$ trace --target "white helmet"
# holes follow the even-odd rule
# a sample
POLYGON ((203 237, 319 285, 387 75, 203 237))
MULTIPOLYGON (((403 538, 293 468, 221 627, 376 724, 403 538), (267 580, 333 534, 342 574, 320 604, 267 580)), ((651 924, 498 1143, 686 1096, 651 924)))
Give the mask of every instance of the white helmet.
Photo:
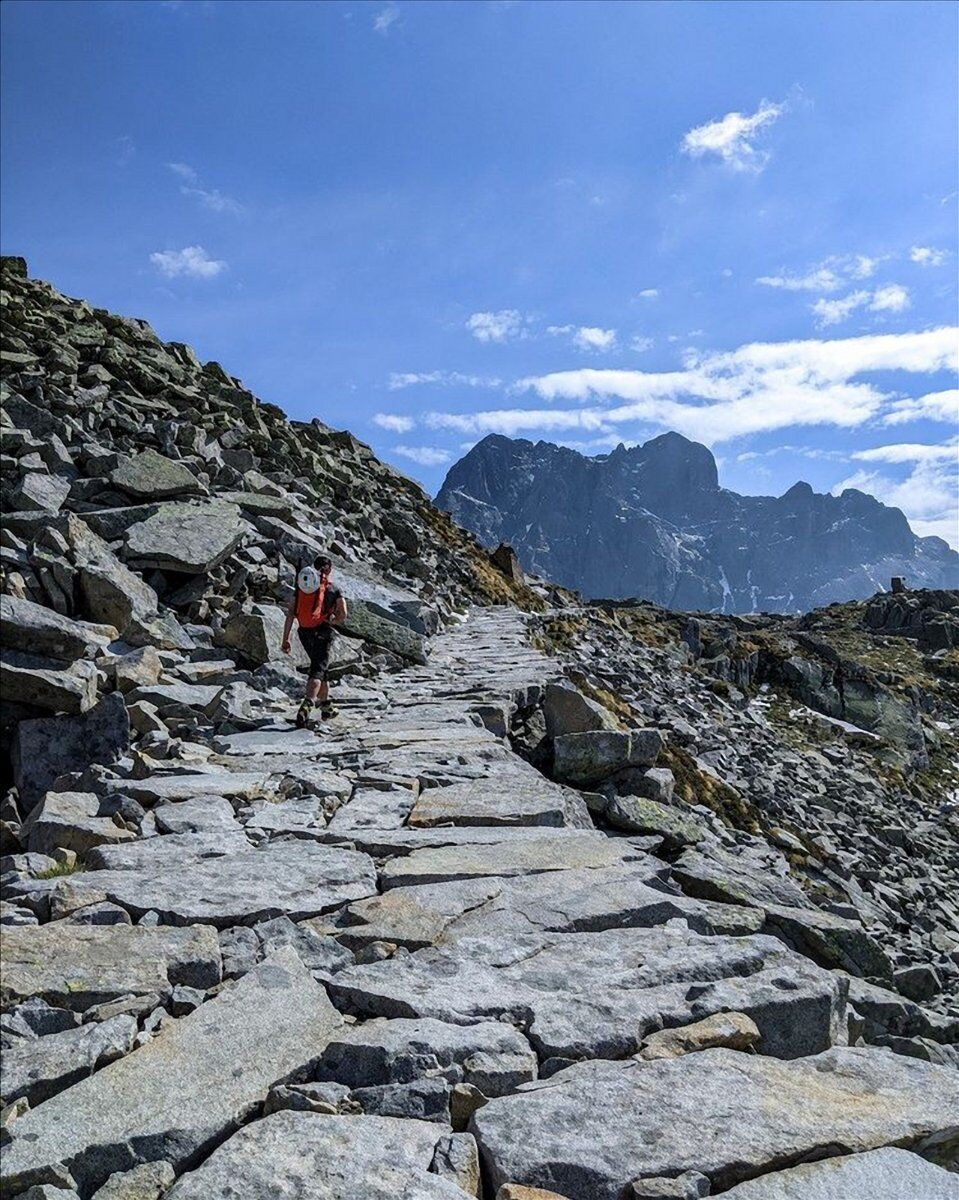
POLYGON ((297 573, 297 586, 299 590, 305 593, 314 593, 319 589, 321 582, 321 578, 319 573, 315 567, 311 566, 305 566, 297 573))

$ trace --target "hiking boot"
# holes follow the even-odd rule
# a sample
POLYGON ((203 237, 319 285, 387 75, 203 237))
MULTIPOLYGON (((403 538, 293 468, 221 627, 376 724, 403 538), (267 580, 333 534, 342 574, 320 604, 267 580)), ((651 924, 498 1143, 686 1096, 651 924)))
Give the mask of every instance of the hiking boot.
POLYGON ((320 707, 320 713, 322 718, 327 720, 335 718, 337 714, 337 711, 331 701, 324 701, 320 707))
POLYGON ((295 726, 297 729, 308 728, 313 710, 313 705, 308 701, 303 701, 300 706, 296 714, 295 721, 295 726))

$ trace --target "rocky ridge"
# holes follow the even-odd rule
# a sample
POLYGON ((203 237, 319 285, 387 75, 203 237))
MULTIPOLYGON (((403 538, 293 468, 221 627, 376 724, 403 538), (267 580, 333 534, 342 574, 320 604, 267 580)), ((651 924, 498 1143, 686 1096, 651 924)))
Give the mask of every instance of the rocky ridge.
POLYGON ((4 496, 17 505, 2 531, 3 711, 12 786, 2 799, 2 1179, 4 1194, 29 1200, 182 1200, 213 1195, 517 1200, 792 1196, 955 1197, 959 1191, 959 939, 951 883, 957 870, 955 812, 946 772, 956 736, 954 598, 917 592, 791 622, 684 617, 649 607, 588 606, 553 585, 526 583, 505 551, 495 561, 350 436, 292 423, 207 367, 175 372, 191 354, 31 281, 19 260, 5 265, 4 496), (294 730, 290 714, 303 677, 278 651, 278 620, 299 554, 330 548, 354 615, 335 653, 337 717, 314 730, 294 730))
POLYGON ((768 612, 796 613, 834 602, 870 597, 894 575, 903 575, 916 588, 959 588, 959 555, 938 537, 917 538, 902 513, 853 488, 837 496, 816 494, 807 483, 797 483, 781 497, 743 496, 719 486, 716 460, 706 447, 669 432, 641 445, 590 458, 555 444, 488 435, 451 467, 435 502, 490 547, 504 540, 514 547, 524 568, 592 597, 641 598, 673 608, 733 613, 768 612))

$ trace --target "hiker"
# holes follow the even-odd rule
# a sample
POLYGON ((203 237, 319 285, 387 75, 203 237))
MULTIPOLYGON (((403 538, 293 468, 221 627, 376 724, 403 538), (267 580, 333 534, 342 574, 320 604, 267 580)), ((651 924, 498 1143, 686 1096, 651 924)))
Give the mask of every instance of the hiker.
POLYGON ((311 714, 319 702, 321 717, 328 719, 336 715, 329 697, 329 687, 326 677, 333 634, 333 626, 344 621, 347 615, 346 603, 341 591, 330 582, 332 563, 328 557, 318 555, 312 565, 305 565, 297 574, 295 591, 287 612, 283 634, 282 651, 289 654, 291 647, 290 636, 294 620, 298 622, 298 637, 309 658, 309 674, 305 696, 297 712, 295 722, 297 729, 308 726, 311 714))

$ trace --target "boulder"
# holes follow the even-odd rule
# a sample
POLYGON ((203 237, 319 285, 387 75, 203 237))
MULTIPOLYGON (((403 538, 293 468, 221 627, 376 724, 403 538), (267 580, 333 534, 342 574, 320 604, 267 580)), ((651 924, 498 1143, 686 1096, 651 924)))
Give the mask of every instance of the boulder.
POLYGON ((205 926, 185 929, 123 925, 89 925, 55 921, 44 925, 9 928, 4 933, 4 972, 0 988, 4 1009, 37 995, 52 1004, 78 1011, 127 995, 165 997, 177 983, 204 989, 215 986, 220 981, 221 961, 216 932, 205 926))
POLYGON ((226 559, 241 544, 247 528, 240 516, 240 511, 235 505, 210 503, 201 505, 163 504, 154 516, 133 525, 127 530, 124 553, 127 560, 136 567, 153 567, 191 575, 207 573, 226 559))
POLYGON ((156 618, 158 603, 156 592, 137 575, 121 562, 103 539, 78 518, 71 515, 68 519, 65 532, 79 576, 81 593, 85 610, 92 619, 115 626, 122 636, 140 630, 142 623, 156 618))
POLYGON ((578 689, 567 683, 548 683, 545 689, 543 701, 543 712, 548 737, 553 737, 599 730, 616 730, 620 727, 614 716, 600 704, 585 696, 578 689))
POLYGON ((202 1165, 182 1176, 168 1193, 167 1200, 204 1200, 233 1193, 247 1200, 275 1200, 279 1196, 295 1196, 302 1200, 344 1200, 348 1197, 366 1200, 465 1200, 472 1195, 437 1173, 433 1163, 438 1149, 448 1141, 450 1129, 438 1123, 378 1116, 336 1116, 283 1109, 244 1127, 210 1155, 202 1165))
POLYGON ((130 742, 130 724, 123 698, 119 693, 110 693, 84 714, 19 721, 15 735, 13 749, 14 777, 24 809, 29 810, 51 789, 58 777, 69 772, 83 771, 93 764, 110 765, 124 753, 130 742))
POLYGON ((715 1047, 725 1047, 740 1051, 750 1049, 760 1041, 761 1035, 756 1023, 743 1013, 725 1012, 688 1025, 659 1031, 649 1036, 645 1041, 638 1056, 645 1060, 679 1057, 684 1054, 715 1047))
POLYGON ((26 599, 4 594, 0 596, 0 646, 13 650, 67 661, 92 657, 119 635, 116 628, 109 629, 74 620, 26 599))
POLYGON ((19 1038, 5 1048, 0 1063, 0 1096, 4 1105, 21 1097, 25 1097, 32 1108, 131 1050, 138 1030, 135 1018, 127 1014, 121 1014, 98 1023, 87 1024, 35 1039, 19 1038))
MULTIPOLYGON (((304 1070, 317 1058, 342 1019, 292 950, 282 950, 248 974, 232 988, 165 1027, 161 1035, 21 1117, 15 1124, 0 1167, 3 1186, 13 1194, 33 1184, 53 1180, 66 1167, 87 1196, 111 1175, 147 1162, 166 1161, 180 1171, 219 1144, 263 1103, 271 1087, 304 1070)), ((211 1184, 191 1193, 205 1198, 223 1186, 211 1184)), ((294 1157, 301 1163, 305 1146, 294 1157)))
POLYGON ((107 1180, 96 1192, 90 1200, 160 1200, 175 1180, 175 1173, 168 1162, 156 1162, 143 1164, 130 1170, 113 1174, 107 1180))
POLYGON ((422 664, 426 662, 426 644, 424 638, 407 625, 398 621, 390 611, 367 601, 348 597, 348 617, 338 628, 347 634, 388 650, 409 661, 422 664))
POLYGON ((98 678, 97 670, 93 663, 83 659, 78 660, 63 670, 63 663, 6 649, 0 653, 0 687, 4 700, 53 713, 74 714, 86 712, 96 703, 98 678))
POLYGON ((925 1160, 915 1153, 894 1147, 884 1148, 808 1163, 767 1174, 736 1186, 722 1194, 728 1200, 851 1200, 861 1197, 865 1200, 903 1200, 908 1197, 924 1200, 959 1200, 959 1177, 925 1160))
POLYGON ((654 800, 630 796, 614 796, 604 808, 603 815, 610 825, 631 834, 657 835, 663 838, 664 845, 670 850, 697 844, 707 838, 707 831, 694 820, 684 814, 682 810, 654 800))
POLYGON ((662 734, 656 729, 642 729, 623 732, 600 729, 577 733, 565 734, 554 738, 554 774, 556 778, 575 785, 589 785, 597 783, 624 768, 653 765, 664 745, 662 734))
POLYGON ((118 825, 111 817, 99 815, 101 804, 100 798, 92 793, 49 791, 22 824, 21 840, 30 851, 50 855, 57 849, 70 850, 80 857, 95 846, 128 841, 137 837, 135 833, 118 825))
MULTIPOLYGON (((509 1181, 557 1188, 572 1200, 619 1200, 637 1175, 666 1176, 694 1170, 708 1177, 715 1193, 746 1178, 837 1150, 867 1151, 893 1142, 905 1147, 946 1136, 959 1123, 959 1077, 953 1072, 880 1050, 845 1048, 790 1062, 718 1048, 659 1062, 607 1062, 583 1064, 507 1097, 492 1100, 474 1115, 471 1125, 492 1186, 509 1181)), ((863 1193, 831 1191, 830 1197, 863 1193)))
POLYGON ((62 476, 33 472, 24 475, 10 497, 10 506, 17 511, 35 511, 53 514, 59 512, 71 489, 71 482, 62 476))
MULTIPOLYGON (((285 616, 284 611, 280 607, 272 605, 259 605, 254 612, 238 613, 230 618, 216 636, 215 641, 217 645, 236 649, 250 662, 257 666, 284 656, 281 647, 285 616)), ((308 656, 294 633, 291 642, 290 659, 296 667, 308 665, 308 656)))
POLYGON ((371 1020, 349 1028, 330 1042, 316 1068, 316 1078, 358 1088, 407 1083, 420 1078, 441 1074, 450 1082, 465 1082, 476 1086, 488 1096, 505 1094, 537 1076, 537 1059, 525 1038, 510 1025, 493 1021, 461 1026, 427 1018, 419 1020, 371 1020))
POLYGON ((170 459, 149 448, 134 456, 122 459, 119 465, 110 472, 109 478, 112 485, 137 500, 164 500, 175 496, 199 494, 205 490, 202 484, 184 464, 170 459))

